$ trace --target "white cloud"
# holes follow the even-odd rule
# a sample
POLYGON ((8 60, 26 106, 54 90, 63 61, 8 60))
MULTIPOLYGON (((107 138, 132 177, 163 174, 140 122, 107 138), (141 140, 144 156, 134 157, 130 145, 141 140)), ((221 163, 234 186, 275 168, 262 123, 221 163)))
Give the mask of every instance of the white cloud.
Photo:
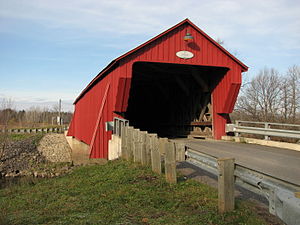
MULTIPOLYGON (((18 110, 27 110, 33 107, 39 107, 40 109, 44 109, 53 110, 55 105, 56 107, 58 104, 58 102, 52 101, 37 102, 23 101, 14 101, 13 104, 14 108, 18 110)), ((62 101, 62 111, 67 112, 73 112, 74 110, 74 105, 73 107, 72 101, 62 101)))
MULTIPOLYGON (((89 41, 91 36, 99 39, 99 46, 103 48, 107 47, 115 49, 128 50, 138 44, 159 33, 187 17, 204 31, 214 38, 220 38, 225 41, 225 47, 234 52, 239 52, 239 57, 247 63, 247 55, 249 63, 258 58, 269 59, 268 64, 274 62, 274 66, 278 66, 278 57, 282 57, 294 55, 294 59, 300 56, 296 51, 300 49, 300 0, 213 0, 208 1, 200 0, 190 0, 184 1, 180 0, 166 1, 155 0, 151 1, 129 0, 63 0, 0 0, 0 32, 16 33, 20 35, 34 35, 38 38, 44 38, 64 44, 68 43, 89 41), (26 28, 17 30, 22 24, 26 24, 33 29, 45 28, 45 35, 41 35, 41 30, 28 34, 26 32, 26 28)), ((57 95, 52 94, 41 97, 52 101, 59 99, 57 95)), ((66 94, 66 99, 74 99, 78 93, 74 94, 66 94)), ((251 64, 252 68, 260 66, 265 63, 261 60, 260 64, 251 64)), ((28 102, 34 94, 28 94, 27 98, 28 102)), ((290 62, 284 62, 284 66, 290 62)))

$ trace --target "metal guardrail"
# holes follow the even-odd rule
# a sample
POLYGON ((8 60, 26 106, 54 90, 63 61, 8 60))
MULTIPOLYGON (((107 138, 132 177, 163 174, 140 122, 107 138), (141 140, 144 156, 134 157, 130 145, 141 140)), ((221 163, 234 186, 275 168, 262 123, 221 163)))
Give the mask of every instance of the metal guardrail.
MULTIPOLYGON (((240 186, 248 190, 258 194, 265 197, 269 202, 269 209, 270 213, 277 216, 284 221, 287 225, 293 225, 300 224, 300 198, 295 197, 296 193, 300 191, 300 186, 283 181, 274 177, 272 177, 237 164, 235 164, 234 174, 235 178, 235 183, 240 186)), ((219 173, 217 159, 211 156, 193 150, 187 147, 186 154, 186 161, 204 170, 213 174, 218 175, 219 173)))
POLYGON ((238 121, 240 120, 236 121, 236 124, 227 124, 226 128, 226 132, 234 132, 237 137, 242 133, 261 135, 263 135, 267 141, 268 140, 269 140, 271 136, 300 139, 300 132, 299 130, 295 130, 275 129, 270 127, 273 126, 291 127, 296 128, 294 127, 300 128, 300 125, 290 124, 276 123, 262 122, 242 121, 238 121), (249 124, 260 125, 264 125, 264 128, 260 127, 243 126, 240 124, 249 124))
POLYGON ((11 133, 62 133, 67 130, 68 130, 69 126, 64 126, 62 127, 43 128, 23 128, 9 129, 3 130, 5 129, 0 129, 0 133, 6 133, 4 132, 11 133))

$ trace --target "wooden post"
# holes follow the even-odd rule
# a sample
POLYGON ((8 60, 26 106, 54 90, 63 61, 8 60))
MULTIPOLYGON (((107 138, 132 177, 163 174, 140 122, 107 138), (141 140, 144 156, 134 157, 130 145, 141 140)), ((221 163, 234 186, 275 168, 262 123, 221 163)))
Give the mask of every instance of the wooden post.
POLYGON ((137 140, 138 138, 137 129, 134 128, 132 134, 132 145, 133 157, 133 161, 136 162, 137 152, 137 140))
POLYGON ((152 171, 157 172, 155 173, 161 174, 161 156, 159 150, 159 142, 156 134, 149 134, 150 140, 151 159, 151 163, 152 171))
POLYGON ((165 153, 165 143, 169 142, 168 141, 168 138, 159 138, 159 150, 161 155, 164 155, 165 153))
POLYGON ((126 159, 128 160, 132 160, 133 158, 133 131, 134 131, 133 127, 128 127, 127 130, 127 143, 126 141, 127 154, 126 159))
POLYGON ((136 162, 141 162, 141 144, 140 139, 141 135, 140 134, 140 130, 138 129, 134 129, 133 136, 133 161, 136 162))
POLYGON ((218 172, 219 170, 218 179, 218 208, 220 213, 228 212, 234 210, 234 159, 232 158, 222 158, 217 160, 218 162, 218 172))
POLYGON ((166 142, 165 145, 165 169, 166 181, 169 183, 177 183, 176 170, 176 161, 175 150, 175 146, 174 142, 166 142))
POLYGON ((121 132, 121 157, 125 159, 128 159, 127 144, 127 133, 128 127, 124 125, 123 127, 122 125, 121 132))
POLYGON ((141 131, 140 134, 141 135, 140 140, 141 159, 141 164, 143 165, 147 165, 147 159, 146 146, 146 142, 147 136, 148 136, 146 131, 141 131))
POLYGON ((185 144, 180 142, 175 142, 176 157, 176 161, 179 162, 185 161, 185 144))
POLYGON ((150 141, 150 137, 148 133, 146 136, 145 144, 146 152, 146 165, 151 166, 151 154, 150 141))

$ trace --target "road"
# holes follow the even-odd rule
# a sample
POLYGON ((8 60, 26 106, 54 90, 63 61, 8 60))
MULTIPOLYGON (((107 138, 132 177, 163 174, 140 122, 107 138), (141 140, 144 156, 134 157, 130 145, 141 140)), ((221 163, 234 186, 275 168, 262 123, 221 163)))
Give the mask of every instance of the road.
POLYGON ((189 148, 202 152, 217 158, 230 157, 235 158, 235 162, 240 165, 263 173, 280 179, 300 186, 300 152, 298 151, 252 144, 239 143, 222 141, 208 140, 185 139, 183 140, 189 148))

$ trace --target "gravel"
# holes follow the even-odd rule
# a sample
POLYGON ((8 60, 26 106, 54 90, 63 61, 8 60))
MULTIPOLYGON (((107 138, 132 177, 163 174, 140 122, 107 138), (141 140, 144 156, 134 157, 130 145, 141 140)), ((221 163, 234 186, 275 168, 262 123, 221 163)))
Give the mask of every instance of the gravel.
POLYGON ((0 177, 18 177, 22 176, 45 177, 53 177, 70 172, 72 168, 71 157, 71 149, 68 144, 63 134, 46 134, 39 142, 37 145, 37 137, 33 136, 20 140, 11 141, 5 146, 4 153, 0 160, 0 177))
POLYGON ((64 138, 64 134, 46 134, 39 143, 38 147, 37 148, 38 150, 46 159, 47 160, 51 162, 70 162, 72 161, 71 156, 71 149, 68 144, 65 137, 64 138))

